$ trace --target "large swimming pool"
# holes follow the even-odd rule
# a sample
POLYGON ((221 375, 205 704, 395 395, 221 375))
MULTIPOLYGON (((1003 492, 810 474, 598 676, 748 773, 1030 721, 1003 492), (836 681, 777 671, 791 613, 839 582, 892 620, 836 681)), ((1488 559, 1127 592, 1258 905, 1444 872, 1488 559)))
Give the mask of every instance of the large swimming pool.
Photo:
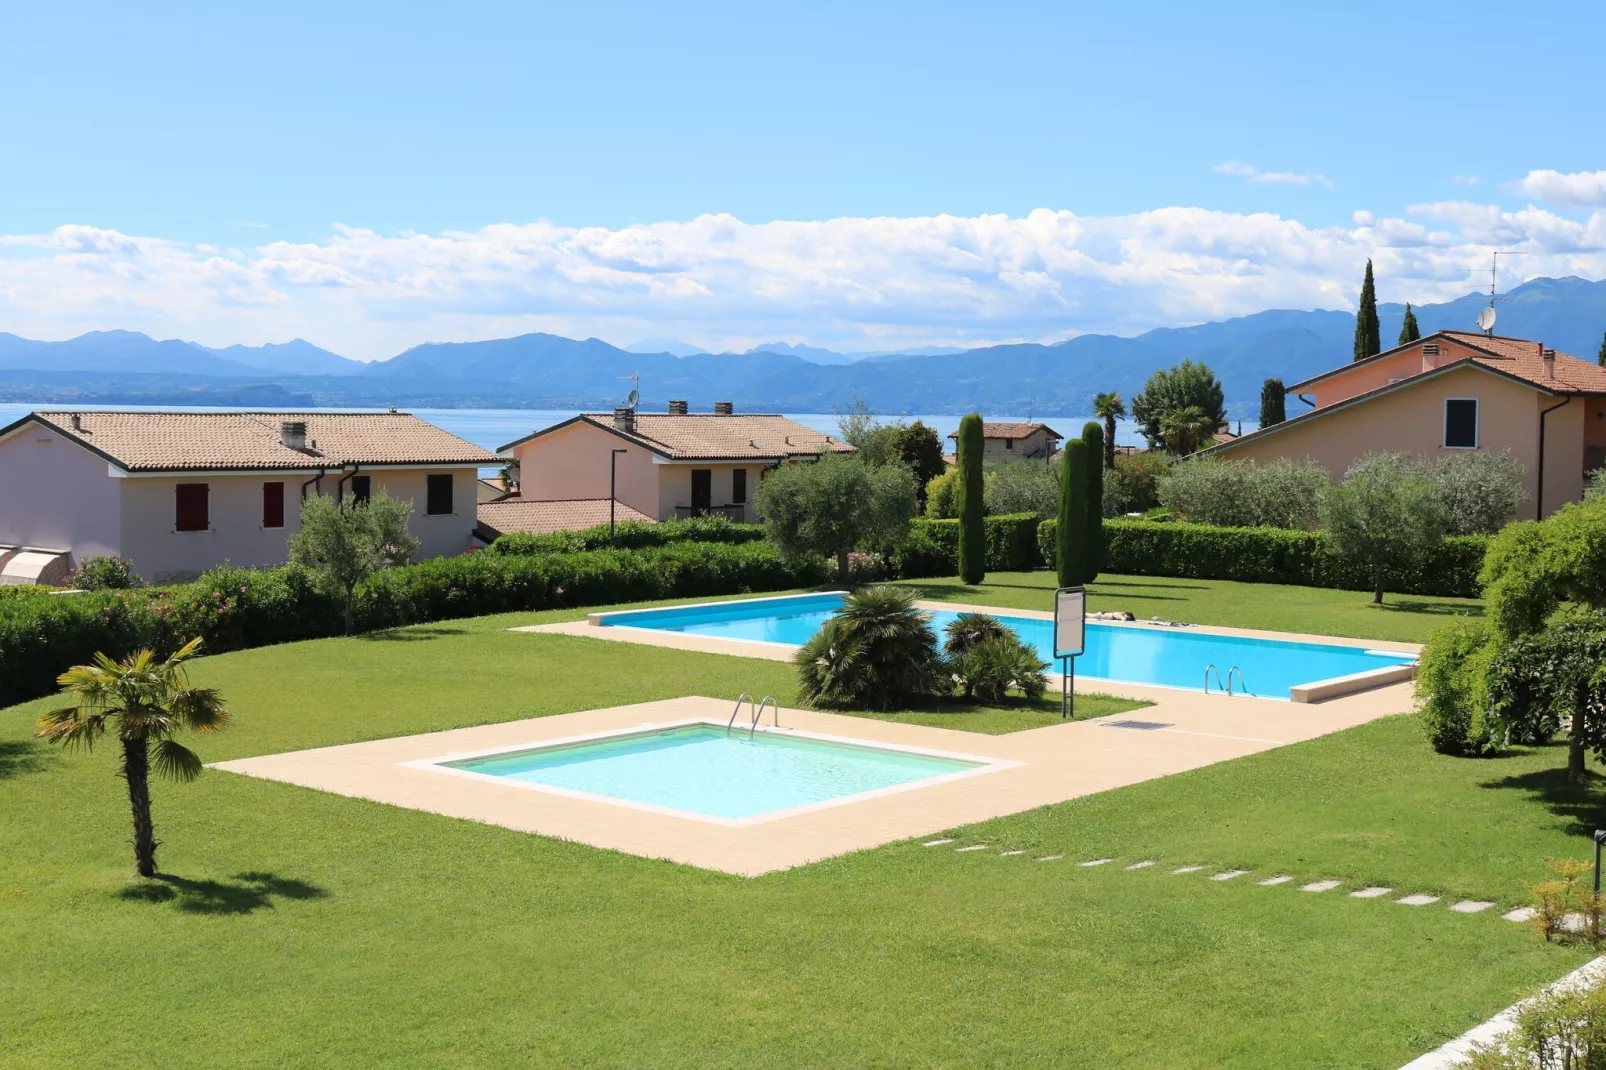
MULTIPOLYGON (((1288 698, 1293 687, 1412 662, 1414 654, 1341 645, 1218 635, 1185 628, 1088 622, 1086 629, 1086 652, 1074 661, 1077 677, 1203 690, 1206 667, 1214 665, 1223 682, 1234 666, 1241 672, 1242 686, 1234 679, 1234 688, 1261 697, 1288 698)), ((797 646, 809 640, 842 605, 842 594, 832 593, 603 614, 597 620, 602 626, 641 628, 797 646)), ((1052 621, 996 614, 1052 663, 1052 621)), ((928 612, 938 634, 958 613, 936 609, 928 612)))
POLYGON ((865 744, 788 731, 694 722, 430 763, 443 770, 513 782, 536 789, 636 806, 731 824, 746 824, 796 811, 949 780, 1015 764, 928 751, 865 744))

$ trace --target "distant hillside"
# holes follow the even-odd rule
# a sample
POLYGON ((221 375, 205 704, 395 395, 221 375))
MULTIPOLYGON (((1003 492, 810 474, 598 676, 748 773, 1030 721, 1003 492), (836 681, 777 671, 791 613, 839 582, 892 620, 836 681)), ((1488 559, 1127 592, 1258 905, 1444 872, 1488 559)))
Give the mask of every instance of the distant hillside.
POLYGON ((214 376, 286 376, 355 374, 364 367, 363 363, 343 358, 298 339, 288 343, 251 347, 236 344, 225 349, 212 349, 182 340, 155 340, 140 332, 118 330, 92 332, 61 342, 35 341, 0 332, 0 369, 61 372, 127 372, 214 376))

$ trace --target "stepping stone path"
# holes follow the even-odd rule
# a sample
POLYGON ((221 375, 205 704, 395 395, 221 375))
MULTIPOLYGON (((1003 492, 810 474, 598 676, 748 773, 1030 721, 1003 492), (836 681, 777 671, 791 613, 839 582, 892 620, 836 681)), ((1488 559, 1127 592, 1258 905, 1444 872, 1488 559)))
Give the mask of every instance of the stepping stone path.
POLYGON ((1494 905, 1491 901, 1481 901, 1463 900, 1450 905, 1449 909, 1456 912, 1468 914, 1480 912, 1494 905))
POLYGON ((1049 862, 1062 859, 1065 856, 1058 854, 1035 859, 1039 862, 1049 862))
POLYGON ((1262 886, 1272 886, 1279 885, 1291 882, 1295 878, 1287 875, 1279 875, 1256 882, 1262 886))
POLYGON ((1213 875, 1210 879, 1218 882, 1230 880, 1251 872, 1247 870, 1230 870, 1217 874, 1213 875))
POLYGON ((1367 899, 1380 897, 1389 893, 1393 889, 1386 887, 1375 886, 1365 888, 1349 893, 1350 897, 1367 899))
POLYGON ((1587 926, 1587 919, 1582 913, 1568 913, 1562 918, 1561 927, 1569 932, 1583 932, 1587 926))
POLYGON ((1135 870, 1150 867, 1158 864, 1153 860, 1145 860, 1123 867, 1128 870, 1135 870))
POLYGON ((1103 865, 1112 861, 1112 858, 1102 858, 1079 863, 1084 867, 1091 867, 1103 865))
POLYGON ((1012 850, 1000 852, 1000 857, 1004 857, 1020 855, 1026 852, 1023 850, 1012 850))
POLYGON ((983 844, 978 844, 959 848, 955 850, 961 853, 981 850, 986 848, 989 845, 983 844))
POLYGON ((1501 915, 1504 920, 1515 922, 1526 922, 1531 920, 1537 916, 1537 912, 1534 908, 1528 907, 1520 907, 1501 915))
POLYGON ((1342 885, 1343 881, 1337 880, 1322 880, 1302 886, 1301 891, 1314 893, 1325 892, 1336 888, 1342 885))
POLYGON ((1417 906, 1428 905, 1439 901, 1440 897, 1422 894, 1412 894, 1395 901, 1400 905, 1417 906))
POLYGON ((1201 865, 1194 865, 1192 866, 1186 866, 1175 869, 1171 872, 1175 875, 1195 872, 1203 870, 1205 867, 1201 865))
POLYGON ((939 838, 923 843, 922 847, 931 847, 948 844, 954 842, 952 838, 939 838))

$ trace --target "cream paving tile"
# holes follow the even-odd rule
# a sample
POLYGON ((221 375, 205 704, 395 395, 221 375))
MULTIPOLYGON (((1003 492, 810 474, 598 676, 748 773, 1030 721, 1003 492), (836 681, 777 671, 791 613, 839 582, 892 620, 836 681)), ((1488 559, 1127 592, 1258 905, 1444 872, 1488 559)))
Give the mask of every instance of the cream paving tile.
POLYGON ((1011 850, 1000 852, 1000 857, 1007 857, 1021 855, 1027 853, 1023 850, 1011 850))
POLYGON ((1365 899, 1378 898, 1388 894, 1392 889, 1387 887, 1373 886, 1348 893, 1349 897, 1365 899))
POLYGON ((1423 894, 1412 894, 1394 901, 1400 905, 1415 906, 1423 906, 1438 902, 1440 897, 1423 894))
POLYGON ((1313 882, 1302 886, 1300 890, 1305 892, 1318 893, 1325 892, 1340 887, 1344 882, 1340 880, 1332 880, 1331 879, 1313 882))
POLYGON ((1449 909, 1456 912, 1468 914, 1481 912, 1495 905, 1492 901, 1482 901, 1462 900, 1450 905, 1449 909))
POLYGON ((1187 874, 1197 872, 1207 868, 1201 865, 1191 865, 1177 868, 1171 871, 1173 875, 1187 874))
POLYGON ((1292 882, 1296 878, 1286 875, 1278 875, 1255 882, 1261 886, 1274 886, 1292 882))
POLYGON ((1134 870, 1151 867, 1157 864, 1156 860, 1143 860, 1124 867, 1127 870, 1134 870))
POLYGON ((1526 922, 1531 920, 1536 917, 1538 913, 1534 908, 1528 907, 1519 907, 1501 915, 1503 920, 1515 922, 1526 922))
POLYGON ((954 842, 952 838, 940 838, 928 841, 922 844, 923 847, 933 847, 948 844, 954 842))
POLYGON ((1041 862, 1050 862, 1060 860, 1065 856, 1058 854, 1054 855, 1046 856, 1037 859, 1034 861, 1041 862))
POLYGON ((1249 870, 1231 870, 1213 875, 1210 879, 1217 882, 1227 881, 1249 873, 1249 870))
POLYGON ((1100 858, 1078 863, 1083 867, 1091 867, 1104 865, 1114 860, 1111 858, 1100 858))

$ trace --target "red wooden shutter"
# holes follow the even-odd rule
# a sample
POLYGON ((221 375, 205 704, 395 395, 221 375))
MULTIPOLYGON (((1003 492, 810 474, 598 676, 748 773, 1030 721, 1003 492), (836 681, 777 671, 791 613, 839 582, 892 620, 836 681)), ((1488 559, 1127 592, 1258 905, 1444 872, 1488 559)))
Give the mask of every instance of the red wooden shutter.
POLYGON ((264 482, 263 487, 263 516, 262 523, 264 528, 283 528, 285 512, 284 503, 284 492, 285 484, 281 482, 264 482))
POLYGON ((208 484, 178 484, 176 488, 176 530, 181 531, 204 531, 209 529, 209 511, 208 506, 209 488, 208 484))

